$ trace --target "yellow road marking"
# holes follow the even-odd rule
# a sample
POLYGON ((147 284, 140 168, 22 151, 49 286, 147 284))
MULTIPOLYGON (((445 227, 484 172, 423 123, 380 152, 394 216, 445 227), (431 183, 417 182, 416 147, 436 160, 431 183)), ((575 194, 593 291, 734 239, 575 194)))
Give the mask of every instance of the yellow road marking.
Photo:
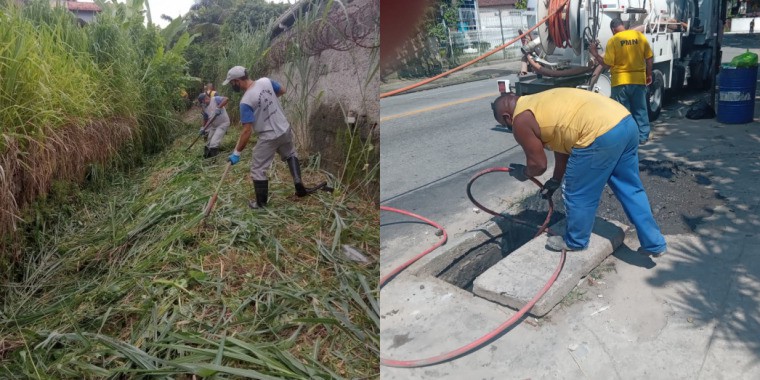
POLYGON ((390 120, 414 115, 422 113, 436 110, 481 99, 489 97, 495 97, 496 95, 492 93, 488 93, 475 97, 458 100, 445 103, 416 110, 402 113, 398 114, 381 117, 380 122, 382 122, 390 120))

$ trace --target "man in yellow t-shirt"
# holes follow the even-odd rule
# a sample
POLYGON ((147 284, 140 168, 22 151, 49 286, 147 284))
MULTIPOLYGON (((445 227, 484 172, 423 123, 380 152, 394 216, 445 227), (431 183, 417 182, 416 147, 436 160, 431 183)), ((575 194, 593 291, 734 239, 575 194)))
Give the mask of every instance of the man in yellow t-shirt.
POLYGON ((616 18, 611 21, 610 26, 614 36, 608 41, 604 56, 599 54, 595 44, 590 44, 589 51, 596 59, 601 64, 610 69, 612 84, 612 98, 624 105, 632 115, 638 125, 639 133, 639 144, 645 143, 649 140, 650 128, 647 100, 647 91, 646 86, 652 83, 652 76, 653 54, 650 46, 646 38, 639 30, 626 30, 620 18, 616 18))
POLYGON ((521 181, 541 175, 547 170, 547 159, 544 148, 554 151, 555 165, 552 178, 545 183, 541 191, 544 198, 550 198, 562 183, 563 198, 567 214, 567 228, 564 236, 551 236, 547 242, 547 248, 554 250, 582 250, 588 246, 598 206, 605 183, 609 185, 622 205, 626 214, 636 229, 641 246, 640 253, 659 257, 666 252, 666 242, 653 216, 648 199, 639 176, 638 146, 637 141, 638 129, 629 112, 621 105, 608 97, 584 90, 572 88, 558 88, 531 95, 518 96, 513 93, 504 93, 492 103, 493 117, 502 125, 511 126, 514 137, 525 152, 527 165, 511 164, 510 175, 521 181))

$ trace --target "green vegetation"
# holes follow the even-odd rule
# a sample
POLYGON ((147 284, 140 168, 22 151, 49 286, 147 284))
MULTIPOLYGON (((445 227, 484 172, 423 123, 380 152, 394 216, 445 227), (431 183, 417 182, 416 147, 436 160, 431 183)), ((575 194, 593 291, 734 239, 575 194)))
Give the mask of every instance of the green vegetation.
MULTIPOLYGON (((46 194, 55 180, 79 182, 86 177, 95 175, 105 166, 128 168, 140 163, 145 154, 158 152, 175 137, 180 125, 174 117, 174 110, 182 106, 180 91, 186 81, 183 53, 189 42, 189 36, 185 34, 171 49, 165 50, 157 27, 144 27, 142 14, 122 12, 124 4, 106 9, 91 26, 79 27, 71 13, 61 8, 51 9, 47 1, 37 0, 22 8, 11 2, 0 7, 0 79, 0 166, 2 170, 0 177, 0 248, 7 252, 14 250, 14 235, 22 209, 39 196, 46 194)), ((0 268, 7 265, 8 255, 0 255, 0 268)))
MULTIPOLYGON (((264 0, 202 0, 191 7, 190 11, 181 21, 184 29, 196 36, 195 43, 187 49, 185 56, 189 64, 190 75, 203 79, 204 83, 210 81, 220 84, 225 77, 228 69, 243 62, 249 69, 257 69, 252 74, 266 75, 268 66, 261 60, 261 56, 265 53, 270 41, 267 32, 270 23, 288 8, 288 4, 270 3, 264 0), (256 57, 246 56, 254 60, 234 60, 234 64, 228 60, 220 61, 221 57, 241 58, 235 54, 247 54, 242 51, 251 48, 260 54, 256 57)), ((197 85, 195 93, 202 91, 197 85)))
MULTIPOLYGON (((18 279, 3 287, 0 323, 0 378, 105 378, 122 374, 131 377, 226 374, 258 378, 363 378, 377 376, 379 319, 377 301, 378 215, 372 200, 320 193, 305 199, 295 199, 287 167, 276 162, 269 211, 253 213, 245 205, 252 192, 245 165, 235 165, 225 179, 216 207, 205 224, 200 223, 202 209, 224 168, 224 160, 188 159, 183 150, 193 138, 186 135, 134 173, 115 176, 112 186, 80 191, 64 188, 55 193, 57 198, 68 197, 73 210, 62 210, 59 223, 47 225, 45 233, 32 237, 23 255, 25 269, 18 279), (343 245, 354 247, 373 260, 371 264, 360 265, 344 258, 343 245)), ((313 183, 325 176, 312 165, 303 169, 305 180, 313 183)), ((56 212, 53 208, 39 207, 49 221, 56 212)), ((228 147, 235 143, 231 138, 224 141, 228 147)))
MULTIPOLYGON (((347 125, 341 104, 325 105, 322 95, 298 92, 302 85, 313 85, 323 72, 311 53, 295 47, 326 12, 314 14, 273 50, 266 26, 270 20, 241 15, 240 9, 274 17, 283 10, 261 0, 206 0, 162 30, 151 24, 147 0, 99 1, 104 10, 91 25, 78 26, 71 14, 39 0, 20 9, 9 0, 0 0, 0 134, 0 378, 194 378, 282 378, 289 379, 374 378, 378 376, 379 335, 378 298, 379 219, 375 204, 378 173, 377 151, 368 135, 371 119, 347 125), (270 174, 270 208, 257 214, 246 208, 252 191, 245 164, 232 167, 222 184, 216 207, 204 223, 201 212, 224 170, 226 154, 207 161, 183 151, 195 137, 198 119, 179 122, 177 112, 186 110, 188 99, 179 96, 183 88, 193 98, 204 81, 220 82, 229 67, 242 64, 256 77, 282 65, 291 97, 283 103, 300 137, 304 181, 310 185, 327 177, 337 189, 336 194, 319 193, 303 199, 295 198, 288 168, 277 160, 270 174), (334 176, 320 170, 321 156, 309 152, 308 131, 320 109, 333 113, 342 164, 334 176), (363 264, 347 259, 344 250, 352 247, 370 258, 363 264)), ((233 123, 220 150, 230 151, 237 137, 237 107, 231 106, 233 123)), ((367 77, 356 78, 365 94, 377 68, 375 62, 367 77)), ((230 103, 236 105, 240 95, 234 95, 230 103)))

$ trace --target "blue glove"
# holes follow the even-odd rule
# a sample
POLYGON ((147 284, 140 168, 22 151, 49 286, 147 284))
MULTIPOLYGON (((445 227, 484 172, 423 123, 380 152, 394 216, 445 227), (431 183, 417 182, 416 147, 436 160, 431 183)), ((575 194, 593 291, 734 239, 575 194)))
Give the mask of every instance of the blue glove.
POLYGON ((215 111, 215 115, 217 116, 221 115, 222 111, 222 109, 218 109, 215 111))
POLYGON ((239 152, 236 150, 229 156, 228 161, 233 165, 239 162, 240 160, 240 152, 239 152))
POLYGON ((206 135, 207 132, 206 132, 205 128, 201 128, 199 131, 199 136, 203 136, 206 135))
POLYGON ((528 180, 531 177, 528 177, 525 173, 526 166, 521 164, 516 164, 512 163, 514 164, 509 164, 510 172, 509 170, 509 175, 521 182, 528 180))

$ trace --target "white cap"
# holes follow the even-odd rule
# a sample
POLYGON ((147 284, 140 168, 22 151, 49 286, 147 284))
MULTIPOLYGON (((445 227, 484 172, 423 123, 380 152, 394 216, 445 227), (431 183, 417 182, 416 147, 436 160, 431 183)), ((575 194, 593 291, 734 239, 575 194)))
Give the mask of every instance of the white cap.
POLYGON ((225 81, 221 84, 226 85, 232 80, 239 79, 245 76, 246 76, 246 69, 242 66, 235 66, 228 71, 225 81))

